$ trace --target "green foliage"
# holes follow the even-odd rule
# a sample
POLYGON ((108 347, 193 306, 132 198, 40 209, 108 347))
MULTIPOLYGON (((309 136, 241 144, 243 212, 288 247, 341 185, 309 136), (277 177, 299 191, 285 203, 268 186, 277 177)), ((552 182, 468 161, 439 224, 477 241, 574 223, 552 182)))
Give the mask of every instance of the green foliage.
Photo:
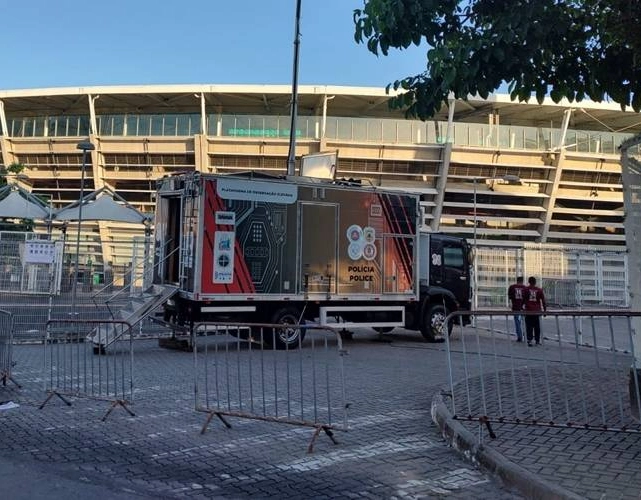
POLYGON ((641 111, 641 36, 638 29, 638 21, 641 17, 641 2, 636 0, 527 0, 512 2, 504 0, 364 0, 364 8, 354 10, 355 37, 356 43, 366 43, 368 49, 375 54, 387 55, 391 49, 404 49, 414 45, 427 44, 427 64, 424 72, 397 80, 386 88, 405 91, 391 100, 391 107, 405 109, 408 116, 427 120, 436 113, 452 92, 457 99, 477 94, 484 99, 506 81, 512 99, 527 101, 534 96, 540 104, 547 94, 557 103, 563 98, 577 102, 587 98, 599 102, 609 99, 620 104, 622 108, 631 107, 636 111, 641 111))
POLYGON ((0 186, 7 185, 7 176, 16 175, 20 173, 24 170, 25 166, 18 162, 14 162, 7 166, 0 166, 0 186))

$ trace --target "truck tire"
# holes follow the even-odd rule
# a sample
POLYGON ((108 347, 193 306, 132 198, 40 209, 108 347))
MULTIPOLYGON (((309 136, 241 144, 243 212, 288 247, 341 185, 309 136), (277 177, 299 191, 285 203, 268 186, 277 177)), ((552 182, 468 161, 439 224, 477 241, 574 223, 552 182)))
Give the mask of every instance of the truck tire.
POLYGON ((392 332, 394 329, 394 327, 374 327, 373 330, 380 334, 384 334, 392 332))
POLYGON ((293 349, 297 348, 301 345, 305 335, 305 330, 298 327, 299 323, 300 313, 295 307, 287 307, 278 310, 272 315, 270 323, 275 324, 292 325, 282 328, 265 328, 263 334, 263 341, 269 346, 278 349, 293 349))
MULTIPOLYGON (((442 342, 445 340, 444 333, 444 321, 448 314, 447 310, 443 305, 435 304, 427 308, 421 326, 420 332, 428 342, 442 342)), ((454 326, 451 321, 447 326, 447 334, 450 335, 454 326)))

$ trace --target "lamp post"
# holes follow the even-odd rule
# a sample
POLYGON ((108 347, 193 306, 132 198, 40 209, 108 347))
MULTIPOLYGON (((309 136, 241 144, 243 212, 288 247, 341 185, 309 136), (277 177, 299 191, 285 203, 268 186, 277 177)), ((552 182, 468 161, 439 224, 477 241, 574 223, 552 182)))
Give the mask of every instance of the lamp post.
POLYGON ((478 177, 473 177, 473 236, 474 258, 474 270, 473 293, 473 298, 474 310, 478 309, 478 262, 476 257, 477 251, 477 184, 479 181, 496 180, 502 180, 511 183, 520 183, 521 181, 520 176, 506 174, 502 176, 478 177))
POLYGON ((87 155, 89 151, 93 151, 95 147, 90 141, 85 141, 78 144, 76 148, 83 151, 81 173, 80 193, 79 197, 78 218, 77 235, 76 239, 75 258, 75 264, 72 290, 71 313, 74 314, 76 313, 75 309, 77 292, 77 286, 79 265, 80 243, 80 235, 82 223, 82 213, 84 193, 84 184, 87 159, 87 155))
POLYGON ((290 125, 289 147, 287 165, 287 175, 291 176, 295 175, 295 161, 296 139, 296 126, 298 103, 298 77, 299 57, 300 35, 301 0, 296 0, 295 27, 294 50, 292 89, 291 116, 290 125))

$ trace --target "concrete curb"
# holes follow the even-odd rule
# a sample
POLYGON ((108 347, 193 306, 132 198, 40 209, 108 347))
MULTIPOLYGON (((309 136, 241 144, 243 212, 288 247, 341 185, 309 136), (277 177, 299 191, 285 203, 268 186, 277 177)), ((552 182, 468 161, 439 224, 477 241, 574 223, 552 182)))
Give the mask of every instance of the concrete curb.
POLYGON ((442 394, 438 392, 432 399, 431 408, 432 419, 439 428, 443 436, 453 448, 457 451, 467 460, 473 463, 489 473, 498 477, 509 487, 513 487, 526 498, 539 500, 579 500, 585 498, 559 486, 555 485, 517 465, 489 447, 480 443, 478 439, 459 422, 453 418, 448 408, 444 402, 442 394))

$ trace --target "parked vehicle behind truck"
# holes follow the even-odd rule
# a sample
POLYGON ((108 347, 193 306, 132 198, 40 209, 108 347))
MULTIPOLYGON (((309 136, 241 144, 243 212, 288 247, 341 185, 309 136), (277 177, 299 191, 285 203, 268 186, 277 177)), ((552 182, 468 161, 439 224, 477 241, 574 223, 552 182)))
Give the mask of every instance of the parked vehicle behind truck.
POLYGON ((305 331, 295 327, 307 321, 347 328, 368 327, 384 332, 400 327, 420 331, 428 341, 443 339, 445 318, 450 311, 470 308, 469 252, 466 240, 442 234, 419 232, 419 195, 336 181, 297 177, 275 177, 256 174, 228 175, 189 173, 165 177, 159 181, 156 204, 154 283, 176 285, 179 291, 165 306, 165 318, 181 325, 204 321, 289 324, 292 328, 278 329, 275 336, 267 335, 265 341, 279 348, 298 346, 305 331))

